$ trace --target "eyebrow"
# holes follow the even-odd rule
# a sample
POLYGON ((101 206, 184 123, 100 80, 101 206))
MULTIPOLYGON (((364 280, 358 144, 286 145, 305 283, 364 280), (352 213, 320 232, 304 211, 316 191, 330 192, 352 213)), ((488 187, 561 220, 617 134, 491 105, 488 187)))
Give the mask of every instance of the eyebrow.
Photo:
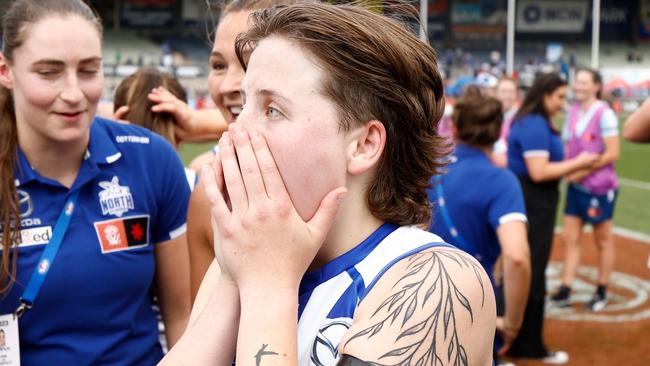
POLYGON ((279 92, 272 89, 261 89, 255 92, 255 94, 266 97, 273 97, 281 100, 288 104, 292 104, 290 100, 287 98, 281 95, 279 92))
MULTIPOLYGON (((59 66, 64 66, 65 62, 55 59, 42 59, 33 63, 34 66, 40 65, 59 66)), ((103 58, 99 57, 91 57, 89 58, 83 59, 79 62, 83 64, 88 63, 101 62, 103 58)))

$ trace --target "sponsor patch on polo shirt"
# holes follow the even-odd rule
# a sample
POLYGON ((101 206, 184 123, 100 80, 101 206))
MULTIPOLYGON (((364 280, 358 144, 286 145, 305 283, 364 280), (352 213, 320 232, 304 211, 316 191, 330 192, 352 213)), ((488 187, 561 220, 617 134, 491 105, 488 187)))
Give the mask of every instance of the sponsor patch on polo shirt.
POLYGON ((106 254, 111 252, 127 250, 147 246, 149 242, 149 215, 144 215, 140 216, 134 216, 109 220, 94 223, 100 246, 102 253, 106 254))

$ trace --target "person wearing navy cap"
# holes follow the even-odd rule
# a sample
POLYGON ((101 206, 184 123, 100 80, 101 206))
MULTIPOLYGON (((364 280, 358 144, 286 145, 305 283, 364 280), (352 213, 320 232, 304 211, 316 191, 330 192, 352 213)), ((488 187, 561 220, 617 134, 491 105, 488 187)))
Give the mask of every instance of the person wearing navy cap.
POLYGON ((526 218, 523 195, 517 179, 512 172, 495 166, 490 160, 493 145, 499 137, 503 116, 501 103, 497 99, 484 96, 477 92, 468 94, 457 102, 454 110, 452 130, 456 144, 446 175, 432 178, 432 187, 428 191, 430 199, 434 206, 434 216, 430 231, 476 258, 490 276, 494 286, 495 280, 492 275, 498 257, 502 254, 504 267, 505 313, 500 310, 496 325, 503 340, 495 342, 495 351, 503 355, 517 335, 522 320, 530 283, 530 257, 527 239, 526 218))
POLYGON ((595 162, 597 155, 589 153, 582 153, 573 159, 563 160, 564 155, 563 146, 558 130, 552 123, 552 117, 564 109, 567 84, 557 73, 547 73, 538 77, 527 93, 521 106, 514 119, 508 140, 508 167, 518 178, 523 190, 529 226, 528 237, 531 255, 531 284, 528 302, 521 329, 508 354, 514 357, 534 358, 549 363, 559 364, 568 362, 568 355, 564 351, 549 352, 544 343, 542 337, 544 314, 544 304, 546 292, 545 271, 550 255, 553 237, 558 199, 558 183, 562 177, 589 166, 595 162))
POLYGON ((154 365, 164 356, 158 338, 158 323, 151 304, 154 294, 158 297, 169 346, 174 344, 186 326, 190 308, 188 256, 185 235, 186 210, 190 192, 180 160, 169 143, 146 129, 94 117, 103 88, 101 24, 92 10, 81 0, 17 0, 3 16, 4 41, 0 62, 0 143, 2 250, 0 321, 9 323, 7 334, 19 335, 20 349, 13 347, 7 359, 12 365, 154 365))

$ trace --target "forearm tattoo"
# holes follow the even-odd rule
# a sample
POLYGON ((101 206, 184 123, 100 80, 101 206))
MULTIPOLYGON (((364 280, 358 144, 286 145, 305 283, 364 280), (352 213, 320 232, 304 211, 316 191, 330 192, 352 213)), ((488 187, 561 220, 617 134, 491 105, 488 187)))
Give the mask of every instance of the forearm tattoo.
POLYGON ((270 351, 266 351, 268 344, 263 344, 261 348, 260 348, 255 356, 256 362, 256 366, 260 366, 261 364, 261 360, 263 356, 272 355, 278 355, 278 353, 270 351))
POLYGON ((449 259, 462 268, 469 268, 474 274, 480 285, 482 295, 481 308, 485 302, 485 290, 481 273, 482 267, 462 253, 451 251, 437 251, 433 250, 415 254, 409 258, 408 272, 394 284, 392 294, 385 299, 369 319, 376 320, 374 324, 353 335, 345 345, 363 338, 369 340, 379 333, 384 327, 389 328, 396 321, 400 322, 400 332, 395 341, 395 348, 378 357, 381 363, 349 363, 349 365, 378 365, 385 366, 430 365, 434 366, 452 363, 456 365, 468 365, 466 349, 459 338, 456 320, 458 310, 466 312, 473 325, 474 315, 472 305, 458 288, 453 278, 448 273, 448 263, 440 259, 449 259), (434 309, 426 319, 416 324, 408 324, 419 305, 421 309, 428 305, 434 309))

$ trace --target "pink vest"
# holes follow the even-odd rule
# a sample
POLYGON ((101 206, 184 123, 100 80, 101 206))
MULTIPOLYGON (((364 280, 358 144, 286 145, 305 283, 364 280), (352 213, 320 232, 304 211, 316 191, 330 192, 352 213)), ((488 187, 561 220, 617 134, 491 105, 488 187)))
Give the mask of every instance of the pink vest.
POLYGON ((500 135, 500 139, 501 139, 507 143, 508 136, 515 116, 518 109, 517 107, 514 107, 504 113, 504 118, 501 129, 500 135))
MULTIPOLYGON (((596 102, 600 103, 590 119, 586 128, 581 136, 577 136, 576 128, 579 121, 580 104, 575 104, 570 108, 568 121, 569 125, 569 139, 567 145, 567 158, 570 159, 575 157, 584 151, 602 154, 604 150, 604 144, 600 127, 600 121, 603 114, 608 108, 607 104, 603 102, 596 102)), ((593 172, 582 180, 580 184, 593 193, 598 194, 604 194, 613 189, 618 188, 618 181, 613 162, 593 172)))

